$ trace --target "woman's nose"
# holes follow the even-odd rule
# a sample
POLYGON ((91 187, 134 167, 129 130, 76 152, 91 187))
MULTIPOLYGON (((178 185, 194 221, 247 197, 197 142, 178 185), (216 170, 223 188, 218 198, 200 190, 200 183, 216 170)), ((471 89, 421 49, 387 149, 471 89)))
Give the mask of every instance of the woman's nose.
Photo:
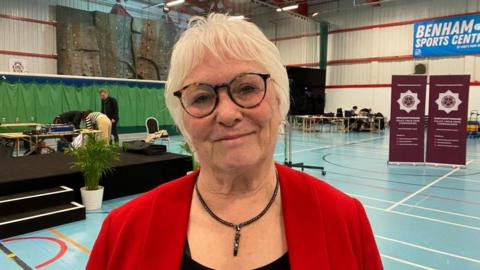
POLYGON ((216 110, 216 121, 225 126, 230 127, 241 121, 243 117, 241 112, 241 108, 233 102, 226 91, 218 91, 219 98, 216 110))

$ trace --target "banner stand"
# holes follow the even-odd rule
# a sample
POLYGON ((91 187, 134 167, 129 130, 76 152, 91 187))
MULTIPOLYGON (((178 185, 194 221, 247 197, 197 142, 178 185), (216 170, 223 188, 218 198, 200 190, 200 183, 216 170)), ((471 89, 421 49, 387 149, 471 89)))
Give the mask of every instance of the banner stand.
POLYGON ((391 104, 390 125, 389 150, 388 164, 414 164, 423 163, 425 159, 424 145, 425 131, 424 125, 425 121, 426 87, 427 77, 422 75, 392 75, 392 82, 391 104))
POLYGON ((425 162, 424 164, 428 166, 441 167, 446 167, 457 168, 466 169, 467 165, 450 164, 438 163, 425 162))
POLYGON ((448 167, 455 168, 466 169, 467 167, 467 165, 449 164, 438 163, 420 162, 394 162, 388 161, 387 163, 388 165, 405 166, 423 166, 442 167, 448 167))
POLYGON ((390 165, 396 165, 400 166, 405 165, 418 166, 422 166, 426 164, 422 162, 402 162, 388 161, 387 164, 390 165))

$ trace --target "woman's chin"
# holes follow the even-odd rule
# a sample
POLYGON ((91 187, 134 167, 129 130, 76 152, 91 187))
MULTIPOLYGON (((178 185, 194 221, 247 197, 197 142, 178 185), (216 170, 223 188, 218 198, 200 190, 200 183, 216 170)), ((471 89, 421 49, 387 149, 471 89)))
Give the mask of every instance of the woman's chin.
POLYGON ((215 165, 221 168, 229 170, 236 170, 251 167, 257 165, 260 159, 259 155, 254 153, 257 151, 252 152, 246 151, 232 151, 222 155, 218 155, 213 161, 215 165))

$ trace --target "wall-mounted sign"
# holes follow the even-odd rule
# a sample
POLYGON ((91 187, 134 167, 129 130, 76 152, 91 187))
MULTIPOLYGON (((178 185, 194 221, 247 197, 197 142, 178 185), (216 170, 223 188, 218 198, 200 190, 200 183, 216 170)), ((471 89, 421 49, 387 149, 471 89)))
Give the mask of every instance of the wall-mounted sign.
POLYGON ((480 53, 480 14, 461 16, 432 20, 420 21, 414 24, 413 51, 413 57, 419 57, 439 56, 448 55, 460 55, 480 53))
POLYGON ((27 71, 27 63, 25 59, 10 58, 9 61, 9 70, 12 72, 22 73, 26 73, 27 71))

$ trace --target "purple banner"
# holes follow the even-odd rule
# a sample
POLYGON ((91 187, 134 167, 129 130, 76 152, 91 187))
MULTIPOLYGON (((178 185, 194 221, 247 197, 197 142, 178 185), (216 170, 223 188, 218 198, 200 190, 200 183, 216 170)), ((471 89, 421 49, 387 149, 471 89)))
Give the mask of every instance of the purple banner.
POLYGON ((408 75, 410 76, 392 76, 392 81, 390 133, 389 156, 389 162, 424 162, 424 123, 426 88, 427 76, 408 75))
POLYGON ((430 76, 430 82, 429 105, 429 118, 426 162, 459 165, 466 165, 466 128, 468 113, 468 102, 470 79, 470 75, 446 75, 444 76, 430 76))

